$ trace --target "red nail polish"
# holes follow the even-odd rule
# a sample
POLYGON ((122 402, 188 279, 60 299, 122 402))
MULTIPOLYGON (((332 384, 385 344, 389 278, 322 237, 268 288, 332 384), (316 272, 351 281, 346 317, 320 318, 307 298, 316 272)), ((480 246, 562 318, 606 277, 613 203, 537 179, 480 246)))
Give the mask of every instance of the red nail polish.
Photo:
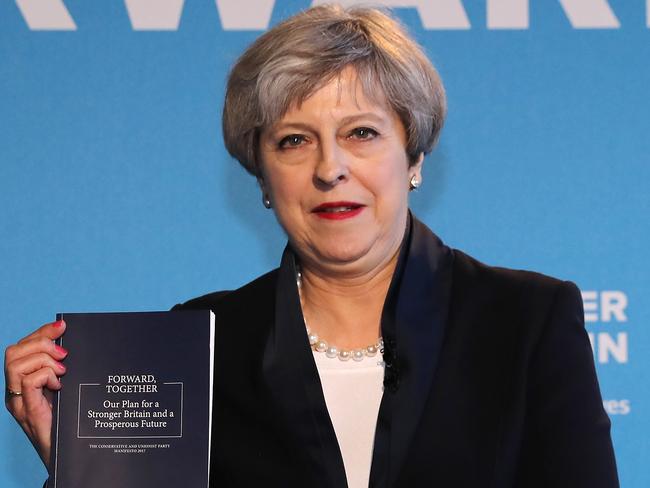
POLYGON ((62 320, 58 320, 53 323, 53 327, 57 328, 62 326, 64 323, 64 321, 62 320))
POLYGON ((54 345, 55 348, 59 353, 67 355, 68 353, 68 351, 62 347, 58 345, 54 345))
POLYGON ((66 368, 62 363, 58 362, 56 363, 59 368, 60 369, 64 371, 66 370, 66 368))

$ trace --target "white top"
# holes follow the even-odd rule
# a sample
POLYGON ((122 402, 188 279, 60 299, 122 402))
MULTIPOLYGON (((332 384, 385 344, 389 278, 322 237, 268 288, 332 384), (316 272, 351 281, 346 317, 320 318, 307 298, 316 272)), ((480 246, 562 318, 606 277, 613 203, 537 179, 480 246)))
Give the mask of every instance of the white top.
POLYGON ((343 459, 349 488, 368 488, 377 418, 383 390, 383 381, 384 371, 381 353, 373 357, 366 357, 361 361, 342 361, 337 358, 328 358, 325 354, 313 351, 314 357, 318 370, 329 415, 334 428, 343 459))

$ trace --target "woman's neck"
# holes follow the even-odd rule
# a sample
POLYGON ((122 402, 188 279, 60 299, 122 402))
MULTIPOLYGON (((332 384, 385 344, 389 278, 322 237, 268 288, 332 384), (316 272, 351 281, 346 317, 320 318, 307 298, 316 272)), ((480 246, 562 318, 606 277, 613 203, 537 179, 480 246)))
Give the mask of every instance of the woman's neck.
POLYGON ((310 329, 327 342, 340 348, 351 350, 365 347, 376 342, 380 334, 380 324, 383 307, 397 262, 399 252, 399 248, 385 263, 365 273, 352 276, 337 274, 329 274, 320 269, 314 269, 304 265, 301 271, 302 279, 301 294, 303 313, 310 329))

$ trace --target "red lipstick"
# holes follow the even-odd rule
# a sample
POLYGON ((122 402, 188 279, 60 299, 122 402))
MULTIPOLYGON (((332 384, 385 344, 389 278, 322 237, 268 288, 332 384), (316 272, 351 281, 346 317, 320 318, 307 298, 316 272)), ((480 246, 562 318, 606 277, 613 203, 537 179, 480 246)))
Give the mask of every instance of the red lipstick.
POLYGON ((354 217, 363 211, 365 207, 364 205, 358 203, 346 201, 337 201, 333 202, 329 202, 323 203, 312 209, 312 213, 321 218, 331 220, 341 220, 354 217))

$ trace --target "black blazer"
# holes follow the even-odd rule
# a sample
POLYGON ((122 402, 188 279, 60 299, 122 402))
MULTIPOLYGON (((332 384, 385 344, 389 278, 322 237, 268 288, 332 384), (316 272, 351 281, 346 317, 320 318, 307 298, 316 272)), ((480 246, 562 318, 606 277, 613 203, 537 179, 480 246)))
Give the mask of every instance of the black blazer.
MULTIPOLYGON (((427 227, 412 217, 382 315, 385 369, 384 391, 379 412, 370 479, 370 487, 614 488, 618 484, 608 418, 603 409, 592 354, 583 322, 582 302, 577 286, 535 273, 490 267, 444 245, 427 227)), ((294 253, 287 247, 280 267, 235 291, 214 293, 177 305, 175 309, 212 309, 216 315, 211 483, 213 487, 346 487, 344 467, 305 331, 296 284, 294 253)))

